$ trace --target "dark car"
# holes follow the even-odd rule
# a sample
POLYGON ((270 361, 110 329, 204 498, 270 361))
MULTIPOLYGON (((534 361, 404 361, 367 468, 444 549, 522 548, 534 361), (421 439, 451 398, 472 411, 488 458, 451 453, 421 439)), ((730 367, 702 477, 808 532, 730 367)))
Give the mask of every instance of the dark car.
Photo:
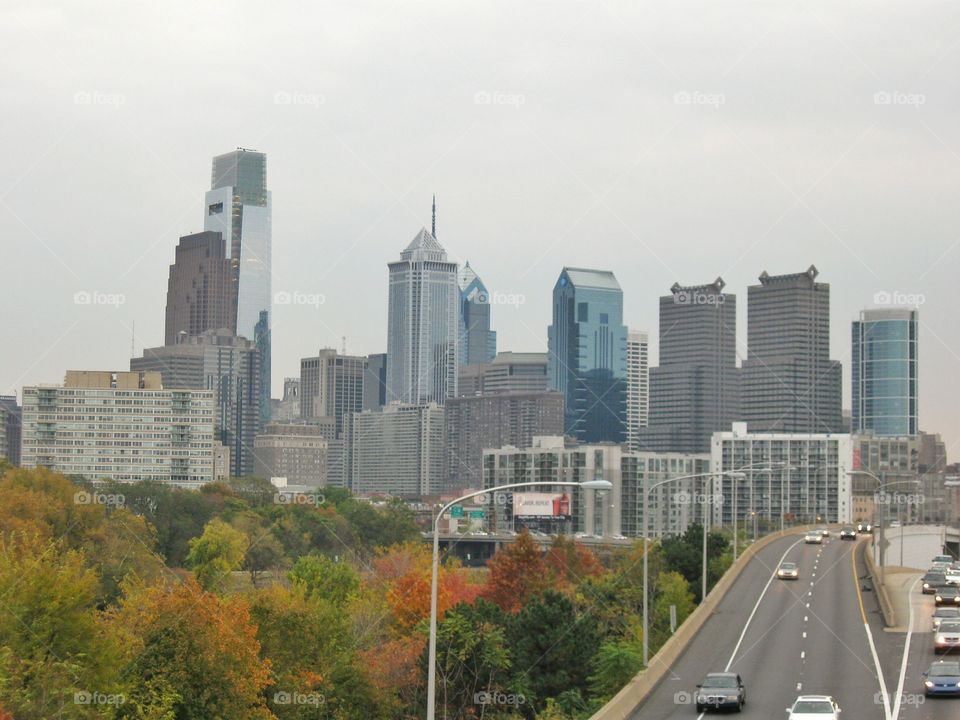
POLYGON ((945 574, 941 572, 929 571, 922 578, 921 590, 923 594, 935 594, 937 590, 947 585, 945 574))
POLYGON ((873 527, 869 522, 862 521, 858 523, 856 530, 860 533, 870 533, 873 531, 873 527))
POLYGON ((954 661, 939 661, 931 663, 927 671, 923 672, 925 695, 960 695, 960 662, 954 661))
POLYGON ((936 606, 946 605, 949 606, 960 606, 960 589, 950 586, 946 586, 937 589, 935 596, 935 602, 936 606))
POLYGON ((841 540, 855 540, 857 535, 857 531, 851 527, 845 527, 840 530, 839 536, 841 540))
POLYGON ((700 713, 709 709, 732 708, 740 711, 746 703, 745 687, 739 674, 729 672, 709 673, 698 687, 695 696, 696 711, 700 713))

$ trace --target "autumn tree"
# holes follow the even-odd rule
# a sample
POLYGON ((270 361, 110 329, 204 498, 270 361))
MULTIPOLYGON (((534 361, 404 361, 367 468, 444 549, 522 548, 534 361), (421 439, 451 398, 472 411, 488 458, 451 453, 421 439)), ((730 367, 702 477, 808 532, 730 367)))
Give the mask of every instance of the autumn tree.
POLYGON ((189 540, 190 551, 187 557, 187 562, 193 569, 199 583, 206 590, 219 590, 229 578, 232 572, 240 568, 246 550, 247 540, 245 535, 220 519, 214 519, 205 526, 202 536, 189 540))
POLYGON ((603 574, 604 569, 593 552, 574 539, 564 535, 558 535, 554 539, 550 548, 545 557, 545 563, 552 577, 555 589, 568 588, 573 588, 588 577, 595 577, 603 574))
POLYGON ((488 575, 486 585, 480 596, 495 603, 508 612, 517 612, 531 596, 544 590, 551 586, 546 564, 541 555, 540 549, 528 532, 524 531, 517 538, 515 542, 507 545, 493 556, 488 563, 488 575))
POLYGON ((306 595, 314 597, 339 605, 345 604, 359 591, 360 580, 355 570, 347 562, 336 562, 324 555, 307 555, 298 559, 289 574, 290 581, 295 585, 301 587, 306 595))

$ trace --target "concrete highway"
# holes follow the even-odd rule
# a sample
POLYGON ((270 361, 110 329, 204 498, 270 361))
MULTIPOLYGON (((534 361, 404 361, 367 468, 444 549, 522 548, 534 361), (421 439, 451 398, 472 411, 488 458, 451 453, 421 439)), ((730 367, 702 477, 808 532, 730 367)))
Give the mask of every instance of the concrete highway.
MULTIPOLYGON (((884 633, 877 603, 859 553, 865 541, 841 541, 834 535, 822 545, 806 545, 800 536, 779 539, 759 552, 744 570, 695 639, 633 717, 654 720, 678 718, 695 720, 698 716, 692 699, 695 687, 707 673, 727 670, 740 673, 746 685, 747 701, 741 718, 786 719, 785 709, 801 694, 832 694, 843 710, 842 720, 894 720, 895 710, 906 717, 906 705, 891 700, 898 690, 905 634, 884 633), (800 564, 800 580, 785 581, 774 578, 776 567, 784 560, 800 564)), ((910 706, 910 710, 935 713, 913 717, 960 717, 960 701, 953 705, 949 700, 910 706)), ((902 692, 916 692, 915 686, 902 692)))

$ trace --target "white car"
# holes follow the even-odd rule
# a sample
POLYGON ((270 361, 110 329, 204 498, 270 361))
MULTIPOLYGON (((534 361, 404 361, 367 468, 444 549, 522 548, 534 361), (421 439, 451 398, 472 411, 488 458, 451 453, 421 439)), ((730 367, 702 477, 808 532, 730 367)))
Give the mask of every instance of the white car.
POLYGON ((932 628, 934 632, 937 631, 941 623, 945 621, 960 622, 960 608, 945 606, 941 607, 938 607, 932 617, 932 628))
POLYGON ((805 535, 804 540, 805 544, 823 544, 823 535, 819 532, 812 532, 805 535))
POLYGON ((786 709, 788 720, 838 720, 841 710, 839 706, 831 696, 821 695, 800 695, 796 700, 792 707, 786 709))
POLYGON ((945 579, 948 585, 960 586, 960 569, 956 568, 949 568, 944 571, 945 579))
POLYGON ((792 562, 782 562, 777 571, 777 576, 779 579, 790 580, 795 580, 799 578, 799 568, 797 564, 792 562))
POLYGON ((943 620, 934 635, 934 648, 935 652, 948 652, 954 649, 960 648, 960 622, 949 620, 943 620))

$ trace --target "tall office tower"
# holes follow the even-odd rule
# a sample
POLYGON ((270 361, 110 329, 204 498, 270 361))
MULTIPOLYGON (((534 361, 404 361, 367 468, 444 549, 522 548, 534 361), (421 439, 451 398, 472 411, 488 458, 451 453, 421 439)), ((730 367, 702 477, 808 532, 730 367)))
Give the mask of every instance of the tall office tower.
POLYGON ((562 393, 542 390, 538 392, 499 393, 449 399, 445 405, 448 464, 449 475, 446 488, 479 488, 482 482, 482 458, 484 448, 497 448, 509 445, 522 448, 529 447, 533 437, 543 435, 562 435, 564 419, 562 393))
POLYGON ((759 277, 760 284, 748 287, 747 307, 748 329, 748 356, 741 366, 741 411, 749 432, 842 433, 842 392, 840 363, 830 359, 830 332, 829 328, 830 284, 815 282, 818 275, 817 267, 811 266, 806 272, 773 276, 764 271, 759 277))
POLYGON ((213 480, 215 452, 214 421, 214 393, 206 390, 163 387, 159 373, 68 371, 63 386, 46 385, 23 387, 23 467, 43 466, 67 475, 80 475, 92 480, 111 479, 121 482, 155 481, 195 488, 213 480))
POLYGON ((363 410, 364 381, 367 364, 367 357, 340 355, 333 349, 321 349, 317 356, 301 359, 301 403, 300 418, 307 421, 326 417, 334 419, 336 438, 342 437, 344 415, 350 413, 363 410))
POLYGON ((363 410, 380 410, 389 400, 387 389, 387 370, 386 353, 378 353, 367 356, 367 366, 363 381, 363 410))
POLYGON ((859 320, 852 323, 852 432, 871 431, 878 435, 916 435, 918 431, 918 353, 917 340, 918 310, 891 308, 861 311, 859 320))
MULTIPOLYGON (((484 366, 482 388, 483 393, 522 392, 535 392, 546 391, 548 384, 548 354, 505 351, 497 354, 491 363, 484 366)), ((545 435, 557 433, 541 433, 545 435)))
POLYGON ((460 365, 484 363, 491 361, 496 353, 496 333, 490 330, 491 321, 490 314, 490 295, 482 281, 467 261, 459 273, 458 282, 460 294, 460 337, 459 360, 460 365))
MULTIPOLYGON (((213 158, 211 190, 206 193, 204 230, 222 233, 225 239, 235 288, 235 333, 251 340, 255 339, 255 327, 261 320, 261 312, 266 311, 268 327, 272 317, 271 272, 272 262, 272 203, 266 180, 266 154, 239 148, 233 151, 213 158)), ((265 362, 269 365, 269 338, 263 355, 265 362)), ((270 398, 269 382, 265 397, 270 398)))
POLYGON ((565 398, 565 433, 587 443, 603 441, 623 442, 626 427, 627 331, 622 322, 623 296, 613 272, 564 267, 553 290, 553 323, 548 329, 548 386, 563 393, 565 398))
POLYGON ((641 429, 647 426, 649 410, 649 389, 648 332, 629 330, 627 337, 627 389, 626 412, 627 419, 626 440, 629 449, 633 452, 639 451, 641 442, 640 437, 641 429))
POLYGON ((457 279, 457 264, 448 261, 446 252, 431 233, 423 228, 402 253, 399 261, 389 263, 388 349, 387 354, 387 386, 392 397, 402 402, 420 404, 432 402, 443 403, 447 398, 456 396, 458 379, 459 301, 460 294, 457 279))
POLYGON ((231 264, 226 252, 226 241, 220 232, 202 232, 181 237, 175 253, 175 262, 170 266, 168 284, 165 327, 165 344, 174 345, 179 334, 198 335, 209 330, 226 329, 234 333, 236 329, 236 288, 231 269, 231 264))
POLYGON ((709 451, 713 432, 728 430, 739 415, 739 371, 736 365, 736 295, 723 293, 724 281, 720 277, 711 284, 685 287, 675 283, 669 295, 659 298, 659 367, 650 369, 650 403, 648 426, 640 432, 641 450, 657 452, 703 453, 709 451))
POLYGON ((1 395, 0 400, 0 448, 0 457, 4 457, 14 466, 20 466, 20 452, 22 421, 22 409, 18 403, 15 395, 1 395))
POLYGON ((318 487, 327 485, 328 440, 323 437, 321 428, 315 425, 296 423, 269 423, 255 439, 255 476, 259 478, 286 477, 288 484, 318 487))
POLYGON ((268 311, 262 310, 254 332, 254 341, 259 357, 260 387, 259 408, 262 427, 271 421, 271 331, 269 325, 268 311))
POLYGON ((253 342, 222 330, 205 332, 197 336, 178 335, 177 344, 144 349, 143 356, 130 359, 130 371, 152 371, 160 373, 164 387, 211 390, 215 392, 216 440, 230 450, 230 469, 234 476, 252 475, 254 468, 254 438, 261 429, 259 353, 253 342))
POLYGON ((431 403, 424 405, 411 405, 399 403, 388 403, 381 412, 359 412, 350 414, 345 423, 345 466, 343 471, 350 489, 355 493, 381 493, 399 496, 414 497, 440 493, 446 478, 446 459, 444 451, 444 407, 431 403))

